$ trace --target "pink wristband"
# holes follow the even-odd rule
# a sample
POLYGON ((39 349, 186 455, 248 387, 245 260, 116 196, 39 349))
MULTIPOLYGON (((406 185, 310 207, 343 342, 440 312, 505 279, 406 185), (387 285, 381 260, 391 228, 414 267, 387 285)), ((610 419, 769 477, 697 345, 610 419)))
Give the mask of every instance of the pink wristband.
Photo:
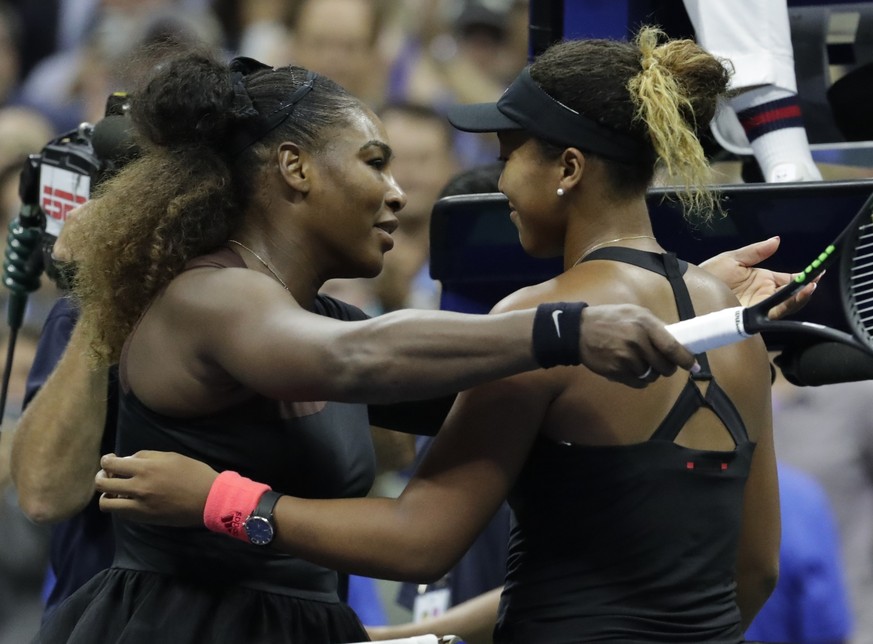
POLYGON ((227 534, 235 538, 248 542, 249 540, 243 525, 245 521, 256 507, 262 495, 271 489, 268 485, 255 482, 232 471, 222 471, 214 481, 210 489, 204 509, 204 524, 211 531, 227 534))

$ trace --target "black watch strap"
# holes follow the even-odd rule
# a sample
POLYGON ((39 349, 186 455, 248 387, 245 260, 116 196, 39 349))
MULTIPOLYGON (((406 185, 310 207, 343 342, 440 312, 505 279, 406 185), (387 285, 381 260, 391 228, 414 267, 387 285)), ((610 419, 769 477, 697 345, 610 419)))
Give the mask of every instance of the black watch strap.
POLYGON ((267 490, 261 497, 252 515, 253 516, 262 517, 268 519, 272 522, 272 517, 274 509, 279 499, 282 495, 281 493, 273 490, 267 490))

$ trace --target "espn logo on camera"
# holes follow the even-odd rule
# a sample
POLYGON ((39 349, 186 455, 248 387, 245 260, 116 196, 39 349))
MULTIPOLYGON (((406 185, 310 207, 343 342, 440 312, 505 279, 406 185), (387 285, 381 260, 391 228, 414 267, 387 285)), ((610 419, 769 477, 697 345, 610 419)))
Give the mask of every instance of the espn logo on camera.
POLYGON ((89 199, 91 183, 91 177, 65 169, 45 165, 41 168, 40 185, 40 206, 46 216, 46 233, 57 236, 64 224, 71 210, 83 204, 89 199))

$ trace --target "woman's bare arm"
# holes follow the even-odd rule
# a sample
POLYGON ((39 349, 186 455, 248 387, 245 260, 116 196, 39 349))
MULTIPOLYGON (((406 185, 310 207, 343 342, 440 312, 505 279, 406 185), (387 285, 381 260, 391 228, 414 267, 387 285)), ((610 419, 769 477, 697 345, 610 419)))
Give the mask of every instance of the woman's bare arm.
MULTIPOLYGON (((421 581, 436 580, 457 561, 501 504, 524 461, 552 395, 536 385, 537 375, 533 372, 490 383, 460 395, 441 432, 431 446, 419 470, 398 499, 380 498, 315 500, 282 496, 273 512, 277 531, 272 547, 335 569, 373 577, 421 581)), ((143 452, 124 458, 105 456, 102 461, 104 471, 97 477, 97 489, 103 493, 101 508, 133 519, 175 525, 201 525, 207 495, 217 473, 202 463, 171 453, 143 452)))
POLYGON ((94 369, 88 360, 86 340, 76 328, 57 366, 22 415, 12 435, 11 470, 22 509, 31 520, 40 523, 60 521, 75 514, 84 508, 94 495, 94 476, 98 469, 107 410, 108 372, 106 368, 94 369))
MULTIPOLYGON (((384 402, 426 398, 464 390, 480 383, 539 368, 533 352, 532 333, 535 308, 485 316, 441 311, 406 310, 382 315, 367 321, 343 322, 317 315, 298 306, 279 285, 247 270, 223 269, 210 275, 189 276, 150 310, 137 333, 138 338, 148 331, 154 337, 147 351, 131 345, 128 362, 140 370, 142 361, 156 363, 158 347, 166 354, 168 341, 206 365, 216 365, 244 387, 272 398, 291 400, 336 400, 350 402, 384 402)), ((579 353, 583 364, 598 373, 636 387, 645 386, 636 376, 651 366, 657 373, 672 374, 678 366, 690 369, 695 359, 666 330, 662 322, 641 306, 591 306, 582 313, 579 353)), ((167 368, 162 357, 161 371, 167 379, 167 368)), ((131 384, 141 394, 133 372, 131 384)), ((139 382, 152 382, 156 379, 141 378, 139 382)))

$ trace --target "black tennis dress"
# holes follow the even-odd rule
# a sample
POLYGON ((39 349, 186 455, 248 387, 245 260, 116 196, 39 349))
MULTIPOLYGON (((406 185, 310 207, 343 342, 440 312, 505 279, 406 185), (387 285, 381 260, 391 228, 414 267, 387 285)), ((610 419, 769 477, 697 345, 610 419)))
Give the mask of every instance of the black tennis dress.
MULTIPOLYGON (((705 353, 698 356, 702 371, 691 377, 669 414, 646 442, 622 446, 584 446, 555 442, 541 435, 509 497, 513 514, 507 577, 495 638, 498 643, 576 644, 582 642, 663 642, 668 643, 741 642, 743 638, 735 591, 735 570, 744 489, 754 449, 738 412, 712 375, 705 353), (734 451, 703 451, 682 447, 673 441, 690 417, 705 406, 719 417, 736 444, 734 451)), ((603 248, 592 253, 585 260, 604 259, 631 263, 665 276, 670 281, 681 319, 694 317, 693 307, 682 276, 688 266, 670 254, 658 254, 623 248, 603 248)))
MULTIPOLYGON (((112 567, 96 576, 58 608, 34 641, 47 643, 118 644, 275 644, 279 643, 330 644, 369 639, 354 611, 338 600, 336 572, 266 548, 261 548, 200 528, 167 528, 115 519, 116 553, 112 567)), ((116 453, 126 456, 143 449, 173 451, 205 461, 218 470, 231 469, 283 492, 308 499, 365 496, 374 480, 375 460, 366 405, 331 403, 284 404, 260 397, 210 416, 182 420, 153 413, 126 387, 125 358, 121 358, 122 387, 116 453)), ((344 320, 365 318, 360 310, 320 295, 315 310, 322 315, 344 320)), ((192 266, 243 266, 242 261, 228 248, 195 261, 192 266)))

